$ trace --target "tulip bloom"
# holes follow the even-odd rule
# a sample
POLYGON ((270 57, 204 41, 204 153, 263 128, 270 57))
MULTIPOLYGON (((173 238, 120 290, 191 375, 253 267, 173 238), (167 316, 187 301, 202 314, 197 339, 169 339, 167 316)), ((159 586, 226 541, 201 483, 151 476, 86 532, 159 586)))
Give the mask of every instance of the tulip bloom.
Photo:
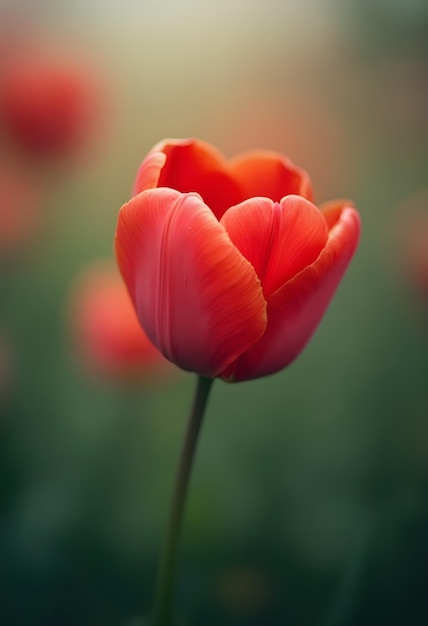
POLYGON ((307 343, 320 321, 355 251, 359 239, 360 221, 356 210, 349 201, 334 201, 319 209, 313 204, 311 183, 307 173, 279 154, 266 151, 247 152, 228 161, 210 145, 196 140, 167 140, 153 147, 139 169, 134 188, 134 196, 119 212, 115 243, 118 264, 134 304, 140 322, 151 340, 167 358, 182 368, 209 378, 219 377, 230 382, 248 380, 277 372, 292 362, 307 343))
POLYGON ((95 79, 81 63, 59 58, 57 51, 43 52, 30 50, 23 53, 14 55, 12 59, 0 67, 0 121, 11 141, 31 156, 46 158, 68 157, 81 149, 99 121, 101 108, 99 87, 95 79))
POLYGON ((166 360, 149 340, 140 326, 130 299, 122 280, 114 266, 107 262, 95 262, 82 270, 73 283, 67 312, 74 342, 80 356, 93 372, 109 378, 122 379, 131 378, 138 374, 143 374, 148 377, 165 373, 172 368, 171 364, 166 360))

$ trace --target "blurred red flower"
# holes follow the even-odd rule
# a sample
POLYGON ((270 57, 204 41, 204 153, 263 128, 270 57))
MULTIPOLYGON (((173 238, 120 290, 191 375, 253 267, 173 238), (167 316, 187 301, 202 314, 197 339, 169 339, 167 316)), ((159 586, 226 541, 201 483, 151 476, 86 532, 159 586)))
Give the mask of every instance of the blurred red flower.
POLYGON ((157 377, 172 369, 171 364, 166 360, 149 340, 140 326, 130 299, 119 273, 111 262, 97 261, 84 268, 75 279, 71 288, 67 311, 73 343, 78 355, 92 373, 123 380, 131 378, 141 379, 141 375, 157 377))
POLYGON ((37 47, 29 46, 19 51, 10 51, 9 55, 0 65, 0 124, 11 142, 32 157, 53 158, 73 156, 85 146, 88 138, 92 136, 101 116, 101 95, 98 81, 93 72, 89 71, 80 60, 66 57, 60 50, 42 50, 37 47))
POLYGON ((42 185, 39 179, 17 162, 0 156, 0 256, 20 250, 30 242, 38 231, 43 215, 44 194, 42 185))
POLYGON ((421 191, 406 200, 400 208, 395 217, 394 227, 394 249, 399 251, 401 258, 400 265, 406 280, 421 300, 428 306, 428 191, 421 191))
POLYGON ((271 374, 285 367, 300 353, 319 323, 356 249, 360 227, 359 214, 348 201, 335 201, 319 210, 312 202, 312 188, 308 174, 279 154, 263 151, 244 153, 227 162, 211 145, 195 140, 166 140, 153 148, 140 167, 134 188, 135 196, 120 209, 115 240, 117 260, 141 323, 151 340, 167 358, 181 367, 207 377, 219 377, 229 381, 240 381, 271 374))

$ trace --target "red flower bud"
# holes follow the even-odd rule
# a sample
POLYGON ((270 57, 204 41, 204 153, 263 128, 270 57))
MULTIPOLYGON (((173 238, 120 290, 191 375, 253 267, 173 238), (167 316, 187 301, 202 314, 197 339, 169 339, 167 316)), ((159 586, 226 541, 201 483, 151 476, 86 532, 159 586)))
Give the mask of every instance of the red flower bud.
POLYGON ((308 174, 279 154, 263 151, 245 153, 229 161, 208 144, 195 140, 167 140, 154 147, 140 167, 134 188, 135 196, 120 209, 115 240, 117 260, 141 324, 152 341, 167 358, 182 368, 207 377, 219 377, 231 382, 252 379, 277 372, 293 361, 307 343, 321 319, 356 249, 360 228, 359 214, 349 201, 336 201, 319 210, 312 202, 312 190, 308 174))

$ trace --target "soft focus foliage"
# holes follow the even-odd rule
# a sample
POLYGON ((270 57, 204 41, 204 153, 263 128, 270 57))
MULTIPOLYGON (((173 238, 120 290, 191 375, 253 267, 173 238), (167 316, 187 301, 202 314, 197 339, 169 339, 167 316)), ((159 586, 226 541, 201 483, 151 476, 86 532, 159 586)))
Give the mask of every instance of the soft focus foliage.
MULTIPOLYGON (((86 366, 79 367, 64 333, 64 307, 70 283, 83 266, 97 258, 113 257, 111 242, 119 206, 132 195, 131 181, 143 156, 160 137, 203 136, 228 157, 258 145, 284 153, 311 173, 317 205, 333 197, 352 197, 362 214, 363 234, 358 253, 319 330, 301 357, 284 372, 239 386, 215 382, 195 466, 183 539, 176 607, 178 623, 208 626, 266 626, 300 624, 307 626, 395 626, 428 624, 427 576, 428 394, 427 388, 428 342, 426 316, 415 315, 417 297, 402 269, 402 228, 394 228, 402 207, 426 186, 428 132, 426 2, 356 0, 315 2, 230 0, 102 3, 98 0, 22 3, 6 0, 0 50, 35 31, 51 46, 71 43, 80 60, 95 57, 112 90, 98 150, 85 146, 77 161, 30 165, 45 198, 34 245, 16 246, 13 258, 0 255, 0 476, 0 624, 26 626, 140 626, 150 609, 155 563, 174 470, 194 382, 192 374, 130 389, 88 376, 86 366)), ((11 164, 11 140, 1 131, 0 151, 11 164)), ((15 147, 14 158, 25 158, 15 147)))

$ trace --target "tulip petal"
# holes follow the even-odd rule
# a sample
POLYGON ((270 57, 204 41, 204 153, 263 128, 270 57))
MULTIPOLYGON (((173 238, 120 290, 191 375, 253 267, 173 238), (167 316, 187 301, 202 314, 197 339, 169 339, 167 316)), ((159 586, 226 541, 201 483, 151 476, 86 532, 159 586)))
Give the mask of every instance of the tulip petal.
POLYGON ((259 196, 267 197, 278 202, 286 195, 295 194, 303 197, 309 200, 313 199, 312 185, 308 175, 303 169, 299 168, 286 158, 274 152, 268 151, 255 151, 243 153, 229 162, 229 170, 234 179, 239 183, 244 199, 259 196))
POLYGON ((262 338, 230 367, 219 375, 226 380, 237 381, 255 378, 273 373, 283 368, 293 361, 309 340, 321 320, 330 301, 355 251, 359 239, 360 221, 357 211, 352 207, 344 205, 337 220, 329 232, 327 244, 315 262, 297 275, 268 299, 268 326, 262 338))
POLYGON ((222 154, 207 143, 199 140, 167 140, 155 146, 143 162, 139 169, 134 187, 134 195, 148 188, 165 187, 177 190, 183 193, 192 192, 198 193, 219 219, 226 209, 244 199, 238 183, 228 174, 226 161, 222 154))
POLYGON ((293 195, 284 197, 281 203, 276 203, 267 198, 253 198, 229 209, 224 215, 221 220, 234 244, 251 263, 262 283, 264 293, 267 298, 294 276, 306 267, 314 262, 326 244, 328 233, 326 221, 319 209, 303 198, 293 195))
POLYGON ((166 357, 184 369, 210 377, 214 377, 236 359, 262 336, 266 327, 266 303, 259 280, 253 268, 232 243, 226 231, 197 194, 183 194, 173 190, 162 188, 143 192, 132 199, 120 209, 116 235, 116 252, 119 266, 135 306, 141 324, 149 337, 166 357))
POLYGON ((327 222, 329 230, 333 229, 332 228, 339 220, 344 207, 354 207, 353 202, 348 199, 338 199, 326 202, 325 202, 318 206, 327 222))
POLYGON ((167 158, 166 154, 160 151, 153 149, 146 157, 138 170, 136 179, 134 183, 133 194, 134 196, 143 191, 157 187, 161 171, 167 158))

